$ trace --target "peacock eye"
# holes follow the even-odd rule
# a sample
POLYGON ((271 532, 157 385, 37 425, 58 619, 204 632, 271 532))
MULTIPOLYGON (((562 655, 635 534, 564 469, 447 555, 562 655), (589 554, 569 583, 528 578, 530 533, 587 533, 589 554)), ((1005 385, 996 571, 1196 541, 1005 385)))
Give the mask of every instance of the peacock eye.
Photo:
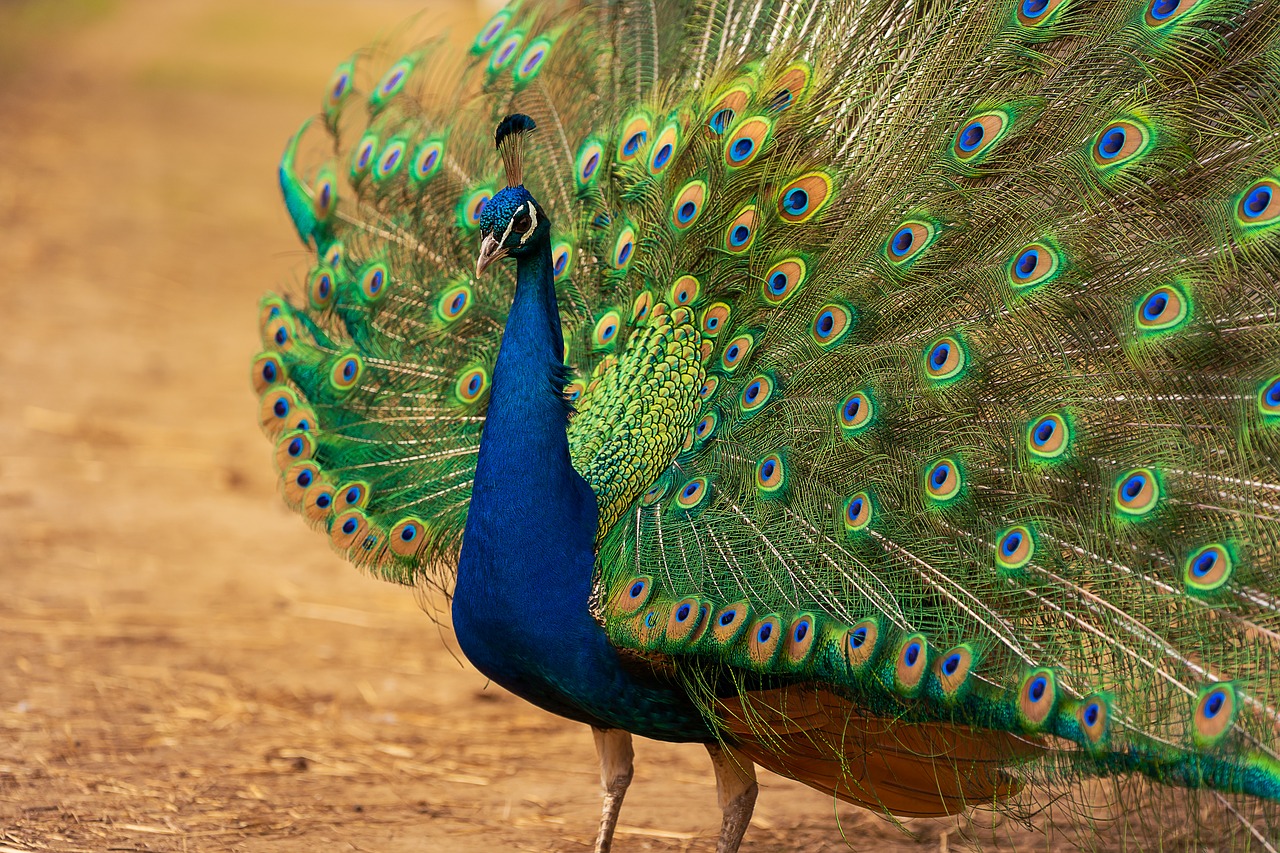
POLYGON ((528 213, 522 212, 512 221, 512 230, 518 234, 524 234, 528 232, 532 225, 532 220, 528 213))

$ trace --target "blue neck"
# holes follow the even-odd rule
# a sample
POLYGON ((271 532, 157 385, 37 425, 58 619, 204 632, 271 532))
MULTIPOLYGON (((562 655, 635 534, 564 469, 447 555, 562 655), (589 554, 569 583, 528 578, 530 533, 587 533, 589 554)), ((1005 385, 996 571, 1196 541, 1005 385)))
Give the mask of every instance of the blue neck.
POLYGON ((630 674, 589 612, 598 511, 593 491, 571 464, 566 430, 569 408, 564 398, 563 341, 554 288, 550 242, 545 236, 531 253, 517 258, 517 287, 496 364, 464 536, 453 603, 454 627, 462 650, 479 670, 516 694, 562 716, 603 727, 622 727, 660 739, 704 739, 710 736, 703 721, 681 692, 630 674))

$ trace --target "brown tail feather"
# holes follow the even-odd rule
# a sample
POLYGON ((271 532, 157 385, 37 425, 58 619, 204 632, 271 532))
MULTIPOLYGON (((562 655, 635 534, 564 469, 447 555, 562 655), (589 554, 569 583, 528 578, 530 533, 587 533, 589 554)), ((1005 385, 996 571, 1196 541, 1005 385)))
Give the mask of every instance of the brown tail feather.
POLYGON ((1033 756, 1049 748, 1043 742, 1010 734, 942 723, 915 723, 871 715, 830 691, 803 685, 793 686, 720 700, 720 714, 737 746, 757 764, 852 803, 906 817, 949 815, 1014 794, 1020 788, 1018 781, 1003 772, 1008 763, 1033 756))

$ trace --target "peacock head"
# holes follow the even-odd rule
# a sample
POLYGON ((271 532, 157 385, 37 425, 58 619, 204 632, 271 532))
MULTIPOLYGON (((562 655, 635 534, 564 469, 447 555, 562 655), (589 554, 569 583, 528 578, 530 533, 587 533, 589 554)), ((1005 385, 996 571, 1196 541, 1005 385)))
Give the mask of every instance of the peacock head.
POLYGON ((476 268, 477 279, 495 261, 508 256, 518 257, 532 253, 544 241, 549 240, 550 222, 544 211, 523 185, 523 145, 525 136, 537 127, 529 116, 514 114, 506 118, 499 124, 495 133, 495 145, 502 155, 506 171, 507 186, 496 194, 485 204, 480 217, 481 246, 476 268))

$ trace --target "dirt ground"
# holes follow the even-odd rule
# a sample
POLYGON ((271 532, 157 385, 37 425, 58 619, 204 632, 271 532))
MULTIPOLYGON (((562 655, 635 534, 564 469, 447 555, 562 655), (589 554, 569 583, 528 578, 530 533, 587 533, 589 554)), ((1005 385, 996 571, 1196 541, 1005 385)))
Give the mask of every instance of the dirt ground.
MULTIPOLYGON (((269 446, 257 431, 247 363, 256 349, 255 306, 261 292, 297 275, 306 264, 277 197, 273 167, 286 138, 316 106, 334 63, 423 5, 422 0, 34 0, 0 0, 0 628, 0 851, 589 851, 598 812, 598 780, 590 734, 491 687, 458 656, 451 636, 423 614, 412 592, 361 577, 285 509, 275 494, 269 446)), ((708 760, 700 747, 642 743, 615 850, 712 851, 719 818, 708 760)), ((954 821, 912 821, 905 830, 783 779, 767 776, 745 851, 866 849, 946 849, 961 842, 954 821)), ((478 24, 474 9, 442 6, 431 16, 467 39, 478 24)), ((1006 826, 983 837, 1023 849, 1052 843, 1006 826)))

